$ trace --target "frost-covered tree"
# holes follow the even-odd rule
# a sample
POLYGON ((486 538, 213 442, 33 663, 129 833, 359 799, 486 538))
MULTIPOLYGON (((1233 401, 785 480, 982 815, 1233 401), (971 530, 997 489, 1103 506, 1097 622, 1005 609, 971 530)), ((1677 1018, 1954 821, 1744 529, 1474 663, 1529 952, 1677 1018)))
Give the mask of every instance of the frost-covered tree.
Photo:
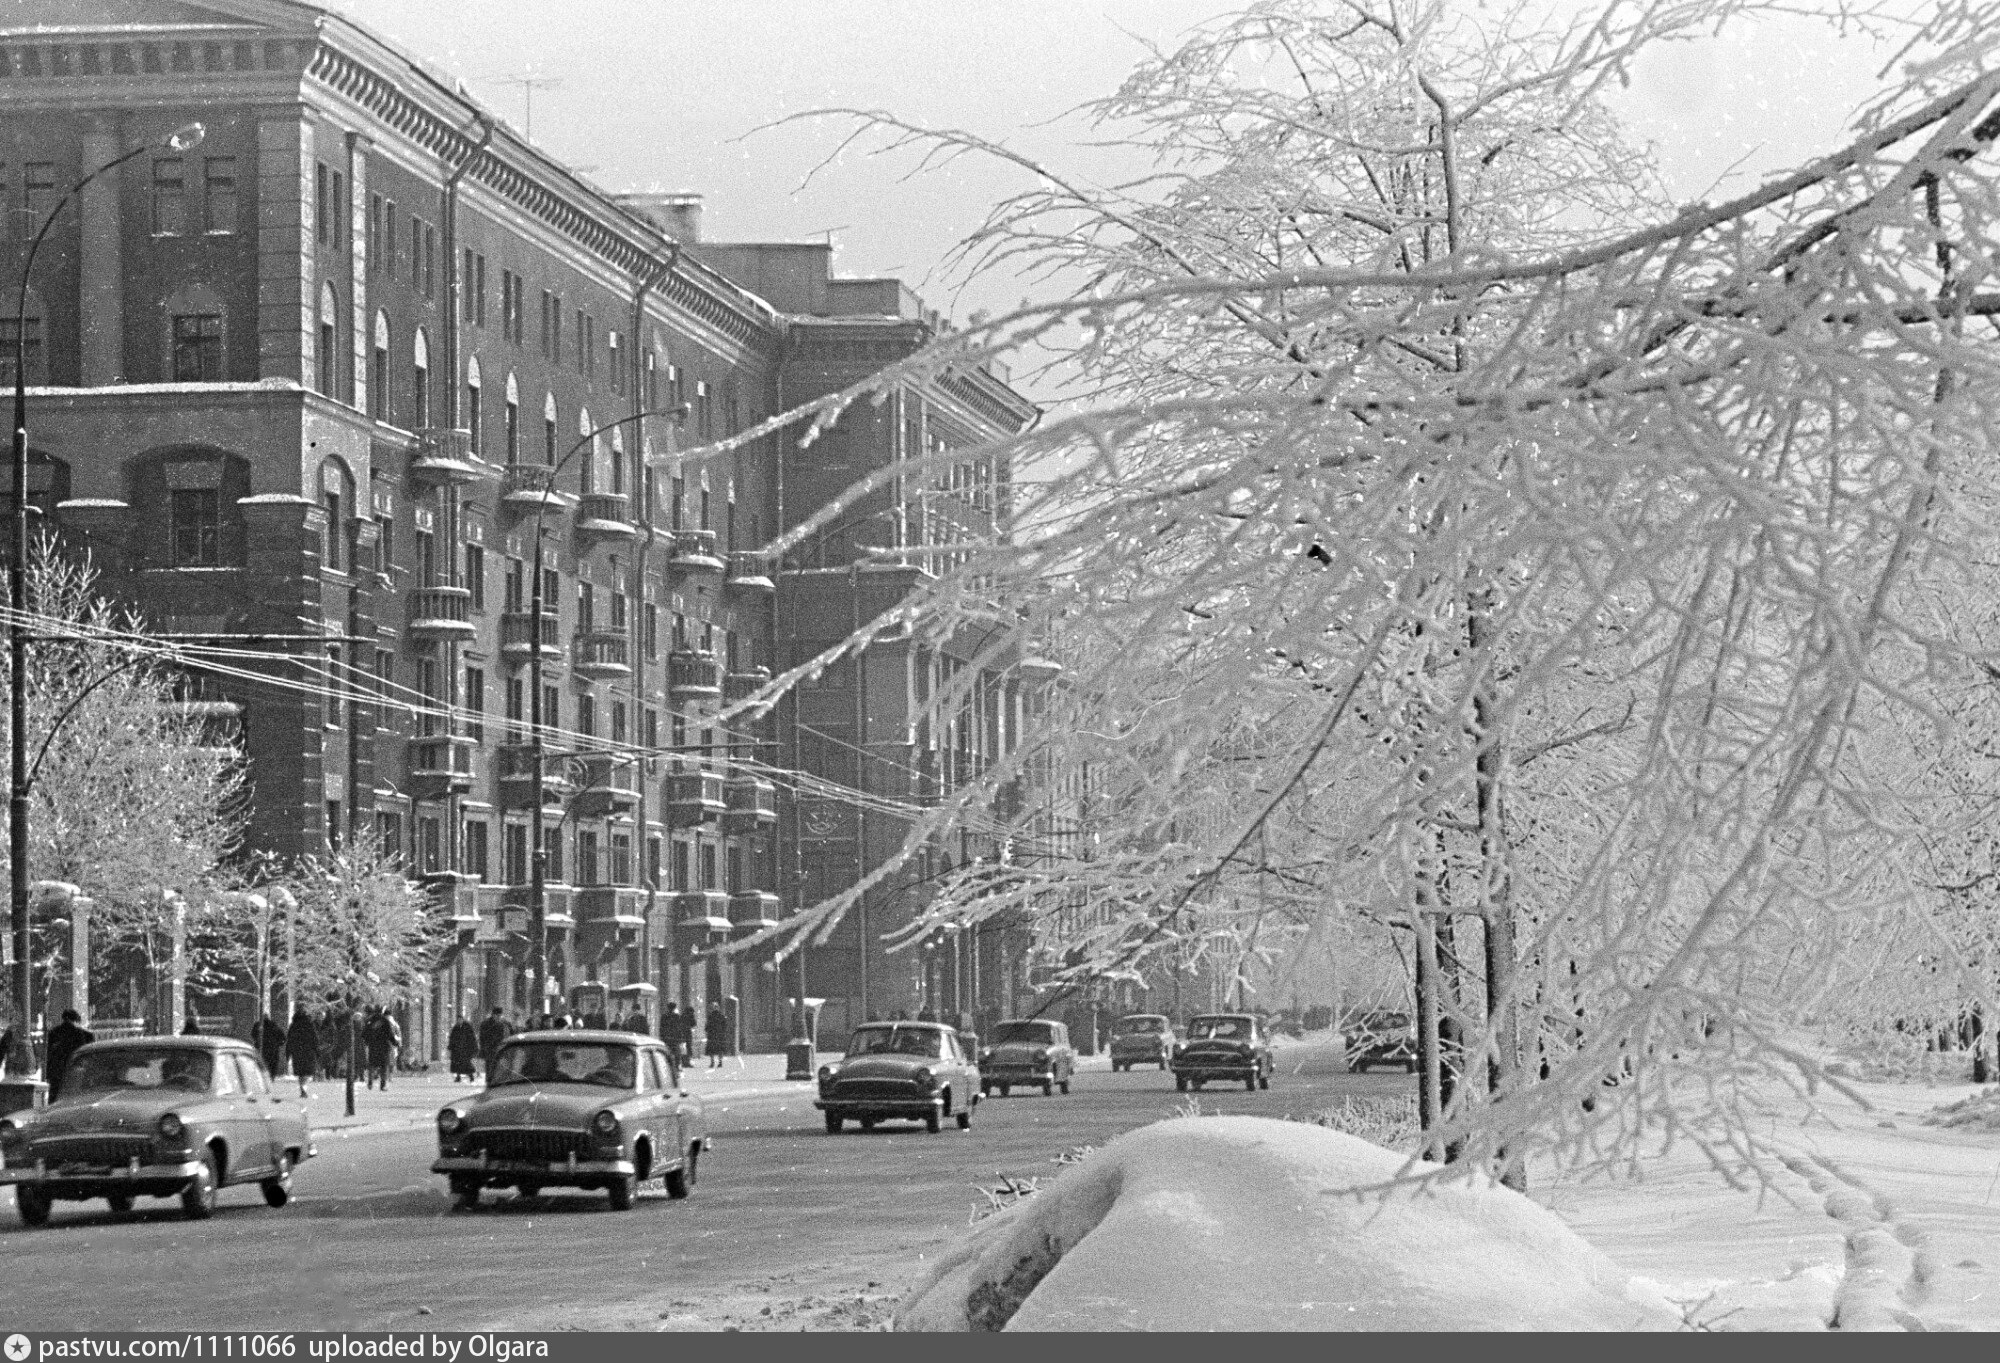
MULTIPOLYGON (((1233 886, 1272 879, 1274 841, 1304 908, 1388 924, 1410 952, 1429 1033, 1453 1037, 1468 1084, 1426 1086, 1433 1140, 1483 1165, 1628 1152, 1644 1132, 1673 1131, 1728 1157, 1750 1153, 1747 1116, 1772 1070, 1808 1087, 1824 1079, 1791 1030, 1829 1005, 1828 982, 1879 1004, 1946 954, 1930 990, 1967 989, 1970 933, 1939 930, 1951 876, 1919 873, 1922 848, 1974 835, 1980 807, 1896 738, 1926 725, 1944 746, 1968 742, 1946 701, 1991 660, 1989 642, 1939 602, 1990 603, 1994 408, 1993 141, 2000 136, 2000 6, 1942 6, 1910 29, 1900 77, 1855 118, 1849 143, 1724 203, 1668 204, 1603 99, 1637 54, 1761 7, 1722 0, 1611 2, 1570 23, 1526 3, 1472 7, 1429 0, 1265 3, 1148 62, 1098 113, 1157 159, 1158 175, 1119 190, 1090 189, 1045 166, 968 246, 969 263, 1036 269, 1071 295, 959 333, 908 368, 965 364, 1010 346, 1054 349, 1079 399, 1004 450, 1020 469, 1010 534, 843 647, 907 625, 935 636, 992 625, 996 666, 1026 639, 1068 668, 1020 748, 917 825, 910 850, 957 823, 1008 824, 1017 853, 998 875, 982 870, 914 926, 1086 899, 1116 910, 1090 927, 1094 969, 1178 948, 1185 924, 1253 899, 1233 886), (1046 802, 994 799, 1022 775, 1089 811, 1087 855, 1046 802)), ((895 145, 1010 156, 1002 147, 873 118, 895 145)), ((822 904, 786 930, 823 929, 852 895, 822 904)), ((922 485, 917 461, 880 476, 922 485)))

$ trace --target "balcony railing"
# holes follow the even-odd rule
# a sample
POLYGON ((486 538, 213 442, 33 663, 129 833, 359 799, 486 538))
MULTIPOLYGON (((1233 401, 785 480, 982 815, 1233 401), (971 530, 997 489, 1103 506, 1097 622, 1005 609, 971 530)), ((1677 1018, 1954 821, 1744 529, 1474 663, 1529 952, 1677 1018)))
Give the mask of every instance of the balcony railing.
POLYGON ((598 933, 610 930, 621 942, 630 943, 644 927, 644 891, 634 887, 615 885, 594 885, 575 889, 574 910, 579 929, 591 929, 598 933))
POLYGON ((725 570, 725 563, 718 552, 716 531, 704 529, 687 529, 674 531, 674 547, 670 562, 670 567, 682 572, 708 572, 719 573, 725 570))
MULTIPOLYGON (((535 632, 532 611, 510 611, 502 615, 502 651, 505 656, 515 659, 527 659, 535 646, 535 632)), ((559 634, 559 618, 555 611, 545 609, 541 620, 540 645, 545 659, 559 659, 562 655, 559 634)))
POLYGON ((553 470, 544 465, 515 463, 504 466, 501 494, 501 501, 512 510, 531 513, 544 506, 556 511, 568 505, 569 499, 554 489, 553 470))
POLYGON ((576 636, 574 665, 578 673, 592 678, 605 679, 629 676, 631 672, 626 635, 594 630, 580 633, 576 636))
MULTIPOLYGON (((497 764, 505 802, 514 807, 524 806, 531 801, 534 771, 535 747, 529 742, 509 742, 497 748, 497 764)), ((545 804, 565 797, 577 788, 571 776, 569 755, 551 745, 545 748, 543 766, 543 792, 545 804)))
POLYGON ((636 527, 631 520, 628 494, 612 492, 592 492, 583 494, 580 499, 576 528, 579 532, 606 538, 631 539, 636 535, 636 527))
POLYGON ((413 481, 435 485, 454 485, 475 482, 490 475, 492 468, 478 458, 471 448, 471 432, 465 429, 429 428, 418 432, 419 446, 412 459, 409 472, 413 481))
POLYGON ((635 806, 639 798, 639 779, 638 762, 632 757, 620 754, 593 753, 580 755, 575 761, 582 788, 576 799, 577 813, 587 817, 635 806))
POLYGON ((724 833, 735 834, 752 833, 777 821, 775 787, 771 782, 751 776, 739 776, 728 781, 725 790, 725 808, 722 820, 724 833))
POLYGON ((476 776, 475 763, 476 749, 469 739, 444 736, 428 736, 411 739, 407 745, 409 777, 412 781, 452 789, 470 789, 476 776))
POLYGON ((761 891, 738 892, 729 899, 729 916, 736 929, 758 930, 776 925, 780 920, 780 902, 777 894, 761 891))
POLYGON ((681 824, 713 821, 721 816, 727 807, 724 777, 720 773, 697 768, 684 768, 667 773, 663 781, 663 804, 671 818, 681 824))
POLYGON ((716 932, 726 932, 732 927, 729 915, 730 897, 721 890, 692 890, 675 893, 671 899, 671 912, 676 926, 685 929, 704 929, 716 932))
POLYGON ((468 588, 448 586, 429 586, 412 589, 408 596, 408 631, 413 637, 433 640, 470 639, 477 631, 471 620, 471 592, 468 588))
POLYGON ((669 657, 668 677, 670 690, 676 699, 712 697, 721 693, 721 674, 719 661, 713 653, 686 649, 677 649, 669 657))
POLYGON ((737 552, 729 555, 728 567, 725 585, 729 588, 742 591, 768 593, 775 592, 775 583, 770 574, 768 561, 761 555, 744 552, 737 552))

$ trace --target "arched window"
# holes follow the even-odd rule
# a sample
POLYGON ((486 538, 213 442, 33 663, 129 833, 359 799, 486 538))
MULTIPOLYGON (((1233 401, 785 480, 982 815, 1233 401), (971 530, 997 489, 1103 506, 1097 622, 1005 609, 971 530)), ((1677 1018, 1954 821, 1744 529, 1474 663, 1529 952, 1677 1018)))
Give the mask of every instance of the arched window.
POLYGON ((481 370, 476 357, 467 357, 465 384, 465 407, 466 427, 470 436, 470 448, 474 457, 483 457, 483 428, 481 394, 481 370))
POLYGON ((509 464, 519 463, 520 454, 519 397, 518 385, 514 374, 510 372, 507 377, 505 392, 505 424, 506 458, 509 464))
POLYGON ((167 298, 163 309, 167 322, 165 371, 175 383, 219 382, 226 379, 225 310, 222 298, 213 288, 198 284, 177 290, 167 298))
POLYGON ((390 324, 384 312, 378 311, 374 318, 371 378, 369 397, 371 413, 377 420, 391 421, 393 409, 390 392, 391 338, 390 324))
POLYGON ((318 345, 316 353, 316 386, 319 392, 330 398, 338 397, 339 359, 338 345, 339 331, 339 297, 331 282, 324 284, 320 294, 318 328, 318 345))
POLYGON ((599 442, 592 433, 593 428, 591 416, 587 408, 581 408, 579 414, 578 429, 577 433, 579 441, 589 437, 589 447, 583 454, 583 459, 579 473, 579 489, 583 494, 597 490, 597 465, 599 454, 599 442))
POLYGON ((345 571, 352 566, 349 539, 352 532, 352 519, 356 510, 353 492, 353 479, 345 464, 337 458, 327 458, 320 467, 321 504, 326 514, 322 563, 324 567, 338 571, 345 571))
POLYGON ((430 417, 429 359, 427 333, 420 327, 414 334, 413 347, 413 395, 412 430, 431 426, 430 417))
POLYGON ((557 460, 558 418, 556 402, 552 393, 546 396, 544 411, 544 429, 545 463, 553 468, 557 460))

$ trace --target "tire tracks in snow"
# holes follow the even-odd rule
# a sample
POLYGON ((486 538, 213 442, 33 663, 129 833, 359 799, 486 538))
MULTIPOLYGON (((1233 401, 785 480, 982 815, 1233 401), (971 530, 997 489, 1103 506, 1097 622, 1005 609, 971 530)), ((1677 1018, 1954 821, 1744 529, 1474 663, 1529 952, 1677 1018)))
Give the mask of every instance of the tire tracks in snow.
POLYGON ((1846 1251, 1843 1275, 1834 1297, 1834 1312, 1828 1328, 1845 1331, 1927 1331, 1927 1326, 1916 1312, 1929 1298, 1937 1267, 1926 1229, 1901 1214, 1890 1199, 1825 1156, 1779 1153, 1782 1163, 1822 1197, 1824 1212, 1841 1227, 1846 1251))

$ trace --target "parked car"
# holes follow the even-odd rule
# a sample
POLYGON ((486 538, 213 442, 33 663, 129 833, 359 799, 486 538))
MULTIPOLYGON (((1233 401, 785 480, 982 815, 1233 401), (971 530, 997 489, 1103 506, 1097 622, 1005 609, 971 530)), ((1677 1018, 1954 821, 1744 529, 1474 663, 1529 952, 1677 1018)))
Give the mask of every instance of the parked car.
POLYGON ((1109 1050, 1113 1071, 1128 1070, 1138 1063, 1156 1064, 1163 1071, 1167 1069, 1178 1039, 1170 1019, 1158 1014, 1134 1014, 1119 1018, 1112 1028, 1109 1050))
POLYGON ((1066 1024, 1039 1019, 1002 1020, 995 1025, 988 1045, 979 1053, 979 1081, 982 1094, 996 1090, 1007 1097, 1013 1085, 1040 1086, 1045 1097, 1059 1089, 1068 1094, 1077 1056, 1069 1042, 1066 1024))
POLYGON ((1242 1080, 1247 1090, 1269 1089, 1273 1064, 1268 1035, 1259 1018, 1250 1014, 1205 1014, 1189 1019, 1184 1042, 1169 1061, 1175 1076, 1177 1090, 1199 1089, 1210 1080, 1242 1080))
POLYGON ((970 1128, 973 1110, 980 1099, 979 1073, 965 1054, 957 1031, 943 1024, 901 1021, 863 1024, 853 1032, 844 1058, 819 1068, 816 1107, 823 1112, 827 1133, 836 1135, 851 1118, 867 1131, 884 1119, 921 1120, 932 1134, 940 1130, 944 1117, 953 1117, 961 1130, 970 1128))
POLYGON ((678 1070, 662 1040, 625 1031, 567 1030, 522 1033, 508 1039, 495 1054, 485 1090, 445 1106, 437 1115, 439 1153, 431 1172, 445 1175, 460 1208, 475 1208, 484 1189, 511 1186, 523 1197, 534 1197, 550 1186, 606 1190, 614 1210, 629 1209, 640 1186, 657 1179, 671 1198, 687 1198, 695 1185, 700 1154, 710 1148, 702 1103, 680 1089, 678 1070))
POLYGON ((1378 1065, 1398 1066, 1413 1074, 1417 1067, 1415 1040, 1410 1018, 1402 1013, 1379 1012, 1361 1016, 1344 1029, 1342 1037, 1350 1072, 1364 1072, 1378 1065))
POLYGON ((275 1093, 256 1051, 245 1042, 226 1037, 188 1036, 108 1040, 83 1046, 71 1057, 54 1100, 44 1109, 20 1111, 0 1120, 0 1184, 13 1184, 21 1220, 31 1228, 47 1224, 54 1202, 105 1199, 115 1214, 129 1213, 136 1196, 180 1199, 185 1216, 198 1220, 213 1216, 221 1187, 255 1182, 272 1208, 288 1203, 294 1167, 316 1153, 301 1103, 275 1093))

